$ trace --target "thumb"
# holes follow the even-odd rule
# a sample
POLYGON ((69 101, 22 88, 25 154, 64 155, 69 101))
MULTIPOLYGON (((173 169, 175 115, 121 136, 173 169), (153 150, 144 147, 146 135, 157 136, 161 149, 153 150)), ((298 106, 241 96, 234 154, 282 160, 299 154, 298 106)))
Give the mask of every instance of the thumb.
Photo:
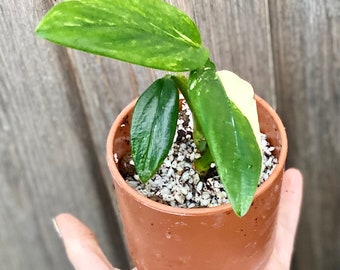
POLYGON ((289 169, 284 173, 281 191, 281 199, 278 214, 278 219, 276 231, 276 237, 275 244, 271 259, 269 261, 266 270, 277 269, 290 269, 290 266, 296 232, 299 218, 302 199, 303 187, 303 178, 299 170, 295 169, 289 169))
POLYGON ((76 270, 118 270, 111 265, 107 259, 99 246, 95 237, 91 230, 80 221, 76 218, 69 214, 60 214, 54 218, 54 223, 58 232, 60 236, 63 240, 66 251, 69 259, 76 270))

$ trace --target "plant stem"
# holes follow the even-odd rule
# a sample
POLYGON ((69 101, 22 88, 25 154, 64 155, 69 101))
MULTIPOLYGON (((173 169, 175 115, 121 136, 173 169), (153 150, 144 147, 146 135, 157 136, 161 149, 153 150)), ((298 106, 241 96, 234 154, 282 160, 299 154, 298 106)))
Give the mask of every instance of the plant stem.
POLYGON ((202 155, 199 159, 195 159, 194 163, 194 167, 197 172, 202 176, 205 176, 208 171, 210 168, 211 164, 213 161, 209 148, 207 148, 205 149, 207 150, 200 154, 202 155))
POLYGON ((194 166, 197 172, 202 176, 206 174, 210 167, 210 165, 213 161, 211 154, 208 147, 207 143, 200 126, 195 118, 195 110, 193 105, 190 101, 188 93, 189 89, 188 88, 188 80, 185 76, 181 75, 182 76, 172 76, 172 78, 183 95, 192 113, 193 117, 194 126, 193 131, 193 137, 197 150, 202 156, 194 161, 194 166))

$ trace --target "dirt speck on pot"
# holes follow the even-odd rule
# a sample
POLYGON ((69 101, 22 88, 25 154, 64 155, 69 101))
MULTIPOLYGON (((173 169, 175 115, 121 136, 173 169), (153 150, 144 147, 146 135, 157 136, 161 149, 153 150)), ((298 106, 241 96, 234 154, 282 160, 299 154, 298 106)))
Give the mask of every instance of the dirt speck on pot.
MULTIPOLYGON (((187 104, 183 101, 177 124, 177 130, 173 145, 167 157, 155 176, 145 184, 141 183, 136 173, 131 155, 124 157, 120 162, 119 170, 129 185, 145 196, 155 201, 175 207, 188 208, 212 207, 228 203, 228 198, 216 170, 214 162, 212 163, 209 170, 204 179, 201 179, 199 175, 193 168, 193 161, 201 156, 196 151, 196 147, 193 140, 193 125, 192 116, 187 104)), ((277 164, 277 160, 272 153, 274 149, 266 139, 266 135, 261 133, 261 145, 263 154, 262 163, 262 172, 259 182, 259 186, 267 180, 277 164)))

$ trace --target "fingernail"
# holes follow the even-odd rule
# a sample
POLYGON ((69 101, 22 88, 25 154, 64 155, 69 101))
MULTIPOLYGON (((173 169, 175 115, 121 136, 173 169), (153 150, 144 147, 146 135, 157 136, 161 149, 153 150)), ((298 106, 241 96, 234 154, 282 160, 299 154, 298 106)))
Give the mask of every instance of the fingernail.
POLYGON ((58 225, 55 219, 56 218, 52 218, 52 222, 55 230, 57 233, 60 239, 61 237, 62 239, 62 236, 59 229, 58 225))

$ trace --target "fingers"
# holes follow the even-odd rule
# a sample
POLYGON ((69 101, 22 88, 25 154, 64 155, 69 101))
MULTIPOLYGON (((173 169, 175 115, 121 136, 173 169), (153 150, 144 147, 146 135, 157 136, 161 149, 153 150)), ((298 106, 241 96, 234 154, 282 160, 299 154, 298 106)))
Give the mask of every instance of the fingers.
POLYGON ((281 198, 279 214, 279 224, 282 226, 288 231, 295 234, 296 230, 301 207, 303 183, 302 176, 299 170, 295 169, 288 169, 284 175, 281 193, 281 198))
POLYGON ((76 270, 118 270, 115 268, 113 268, 103 253, 98 244, 94 235, 88 227, 87 227, 81 222, 70 214, 61 214, 56 217, 54 221, 56 225, 58 232, 63 240, 66 250, 68 256, 72 264, 76 270))
POLYGON ((295 169, 288 169, 284 174, 281 193, 281 198, 278 216, 278 223, 276 239, 276 244, 274 252, 276 257, 280 260, 285 269, 289 269, 294 245, 294 241, 297 228, 301 205, 302 200, 303 182, 303 178, 299 170, 295 169))

